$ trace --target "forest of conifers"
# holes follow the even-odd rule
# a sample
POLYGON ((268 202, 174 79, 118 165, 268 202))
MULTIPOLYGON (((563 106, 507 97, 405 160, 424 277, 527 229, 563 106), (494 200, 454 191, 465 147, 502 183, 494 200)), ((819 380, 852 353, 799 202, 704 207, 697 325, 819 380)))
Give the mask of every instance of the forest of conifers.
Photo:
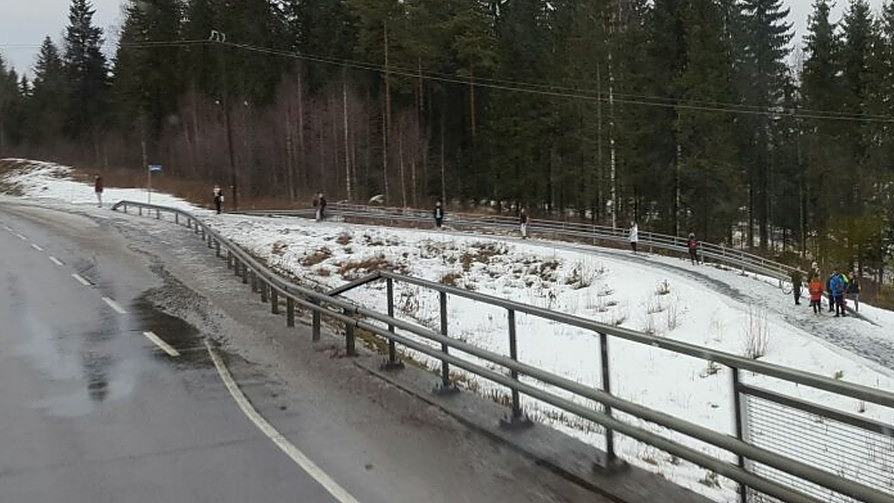
POLYGON ((676 234, 694 232, 702 239, 801 253, 880 271, 892 253, 894 207, 894 2, 874 13, 865 0, 850 0, 841 19, 832 19, 828 0, 815 0, 804 40, 796 40, 782 0, 124 0, 120 33, 104 33, 95 25, 90 0, 72 0, 62 40, 45 39, 29 81, 0 62, 0 155, 50 159, 89 167, 145 169, 146 162, 163 164, 167 175, 237 186, 240 197, 265 195, 305 203, 312 193, 323 190, 330 198, 363 201, 380 193, 389 205, 427 207, 443 197, 449 208, 494 201, 511 211, 523 204, 536 214, 571 214, 624 228, 635 219, 642 227, 676 234), (114 56, 106 59, 100 47, 107 36, 117 40, 114 56))

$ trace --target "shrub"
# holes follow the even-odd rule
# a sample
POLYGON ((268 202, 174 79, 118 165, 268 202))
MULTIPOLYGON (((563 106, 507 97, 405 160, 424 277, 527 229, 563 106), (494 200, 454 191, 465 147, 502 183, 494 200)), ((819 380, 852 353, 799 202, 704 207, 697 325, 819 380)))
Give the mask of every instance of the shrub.
POLYGON ((767 322, 766 315, 763 311, 757 311, 753 308, 749 308, 744 329, 745 346, 744 353, 746 357, 754 359, 759 359, 767 354, 769 342, 768 326, 767 322))

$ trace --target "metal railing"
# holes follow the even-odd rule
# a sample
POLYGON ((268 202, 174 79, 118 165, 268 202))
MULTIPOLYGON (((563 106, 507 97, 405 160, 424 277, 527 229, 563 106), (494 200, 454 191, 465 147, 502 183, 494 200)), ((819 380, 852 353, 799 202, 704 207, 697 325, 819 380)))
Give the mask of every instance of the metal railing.
MULTIPOLYGON (((542 219, 529 219, 527 233, 560 238, 572 241, 607 242, 627 245, 629 229, 584 223, 542 219)), ((789 281, 794 267, 737 249, 706 242, 700 242, 699 255, 701 259, 773 278, 782 281, 789 281)), ((421 210, 336 203, 326 207, 327 214, 350 218, 411 223, 433 223, 433 218, 430 213, 421 210)), ((447 213, 444 223, 454 227, 503 232, 519 230, 517 217, 460 213, 447 213)), ((687 238, 648 231, 640 230, 638 244, 644 248, 652 248, 677 253, 688 253, 687 238)), ((253 210, 239 212, 244 214, 313 216, 314 210, 301 209, 297 210, 253 210)))
MULTIPOLYGON (((312 313, 312 338, 319 341, 322 317, 343 326, 346 355, 356 355, 355 331, 361 329, 390 343, 385 369, 401 368, 396 349, 397 344, 441 362, 441 382, 437 392, 454 392, 450 368, 455 367, 510 390, 511 404, 505 425, 517 425, 524 420, 521 395, 604 427, 607 464, 617 461, 613 446, 615 435, 623 435, 649 445, 739 483, 742 502, 754 494, 789 502, 835 501, 804 487, 819 487, 831 494, 869 503, 894 503, 894 489, 867 484, 821 465, 811 464, 809 457, 797 452, 781 452, 750 441, 747 406, 744 402, 762 391, 741 382, 739 373, 743 371, 894 409, 894 393, 754 360, 700 346, 641 333, 542 308, 509 301, 413 277, 381 271, 327 292, 319 292, 282 278, 190 213, 177 209, 122 200, 112 210, 135 208, 161 219, 162 213, 173 214, 175 224, 182 222, 200 236, 219 258, 225 250, 227 266, 256 292, 278 314, 283 300, 286 306, 286 325, 294 327, 296 307, 312 313), (731 388, 734 399, 735 436, 722 433, 612 395, 608 378, 611 365, 608 339, 617 338, 727 366, 731 371, 731 388), (600 340, 602 389, 592 387, 517 361, 515 316, 518 312, 593 332, 600 340), (447 329, 448 297, 464 298, 506 310, 510 355, 502 355, 449 336, 447 329), (394 284, 399 281, 439 293, 440 330, 434 330, 394 317, 394 284), (387 282, 387 315, 345 299, 340 294, 376 281, 387 282), (621 419, 626 415, 729 452, 737 462, 727 461, 621 419)), ((811 415, 840 420, 843 413, 819 404, 807 403, 811 415)), ((790 408, 796 399, 768 391, 759 397, 790 408)), ((894 426, 871 423, 882 436, 894 439, 894 426)), ((863 423, 851 421, 848 426, 865 427, 863 423)))

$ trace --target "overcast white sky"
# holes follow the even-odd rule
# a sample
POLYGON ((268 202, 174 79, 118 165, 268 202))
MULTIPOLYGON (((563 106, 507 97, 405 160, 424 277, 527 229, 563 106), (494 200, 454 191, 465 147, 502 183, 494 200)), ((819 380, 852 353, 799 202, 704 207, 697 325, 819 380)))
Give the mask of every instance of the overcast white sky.
MULTIPOLYGON (((31 69, 37 49, 33 47, 9 47, 9 44, 39 44, 45 36, 49 35, 58 41, 67 22, 68 0, 0 0, 0 53, 18 70, 31 69)), ((95 22, 106 31, 107 45, 114 41, 120 22, 122 0, 93 0, 96 11, 95 22)), ((811 8, 812 0, 784 0, 791 8, 790 20, 795 26, 796 34, 795 43, 800 44, 811 8)), ((837 20, 847 0, 837 0, 833 18, 837 20)), ((878 12, 883 0, 870 0, 874 9, 878 12)))

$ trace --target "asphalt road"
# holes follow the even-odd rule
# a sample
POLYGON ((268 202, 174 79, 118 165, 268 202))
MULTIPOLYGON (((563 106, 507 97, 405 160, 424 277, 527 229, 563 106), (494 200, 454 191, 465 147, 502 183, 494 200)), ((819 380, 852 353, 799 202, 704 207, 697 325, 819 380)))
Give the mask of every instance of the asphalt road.
POLYGON ((603 500, 407 396, 371 379, 351 364, 325 357, 325 347, 269 344, 278 329, 249 327, 264 313, 262 306, 234 316, 246 294, 220 264, 211 263, 200 243, 180 228, 125 216, 102 217, 0 202, 0 502, 298 501, 303 502, 354 501, 579 501, 598 502, 603 500), (193 316, 192 325, 159 310, 165 302, 193 316), (206 343, 226 344, 216 367, 206 343), (217 304, 212 331, 201 322, 217 304), (232 372, 234 380, 229 388, 220 374, 232 372), (163 265, 176 260, 173 272, 163 265), (220 334, 229 327, 231 340, 220 334), (240 355, 264 362, 256 365, 240 355))

